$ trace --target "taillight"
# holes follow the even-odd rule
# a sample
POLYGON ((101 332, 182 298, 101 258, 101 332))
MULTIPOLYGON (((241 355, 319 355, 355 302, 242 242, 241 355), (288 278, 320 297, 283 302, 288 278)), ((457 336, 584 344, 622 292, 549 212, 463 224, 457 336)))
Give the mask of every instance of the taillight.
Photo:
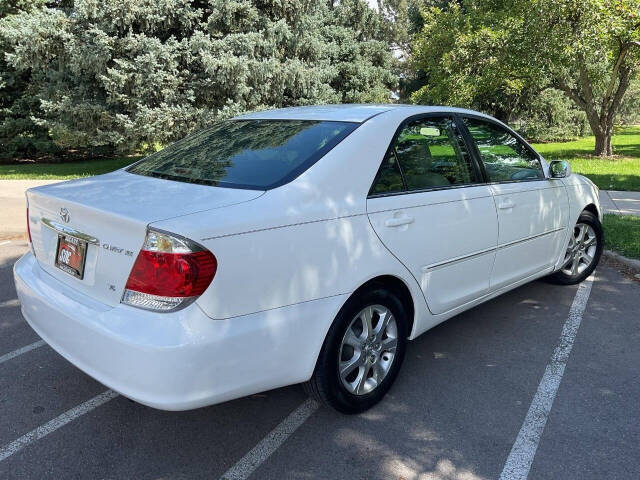
POLYGON ((27 202, 26 215, 27 230, 29 243, 32 244, 32 239, 30 231, 30 230, 29 209, 28 204, 27 202))
POLYGON ((185 306, 203 293, 212 281, 217 269, 217 262, 215 256, 203 247, 189 240, 167 233, 149 230, 143 247, 136 259, 128 279, 122 301, 126 304, 151 310, 168 311, 185 306))

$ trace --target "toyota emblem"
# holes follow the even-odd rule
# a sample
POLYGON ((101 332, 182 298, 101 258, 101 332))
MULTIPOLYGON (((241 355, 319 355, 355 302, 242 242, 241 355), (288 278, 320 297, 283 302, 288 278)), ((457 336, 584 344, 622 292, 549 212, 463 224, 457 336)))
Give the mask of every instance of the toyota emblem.
POLYGON ((70 219, 70 215, 68 209, 66 208, 61 208, 60 211, 59 215, 62 221, 63 221, 66 223, 68 223, 70 219))

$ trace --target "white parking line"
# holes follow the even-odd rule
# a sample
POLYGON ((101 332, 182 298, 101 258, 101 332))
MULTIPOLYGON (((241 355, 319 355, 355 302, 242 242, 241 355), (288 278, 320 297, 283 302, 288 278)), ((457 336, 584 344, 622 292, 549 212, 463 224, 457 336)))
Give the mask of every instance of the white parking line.
POLYGON ((40 347, 46 344, 43 339, 38 341, 31 344, 20 348, 6 354, 0 356, 0 364, 18 356, 40 347))
POLYGON ((222 475, 221 480, 246 480, 253 472, 257 468, 283 444, 289 436, 295 432, 318 408, 318 403, 311 399, 308 399, 298 407, 290 414, 242 458, 225 473, 222 475))
POLYGON ((0 246, 1 246, 11 243, 11 241, 9 240, 5 241, 0 242, 0 246))
POLYGON ((20 306, 20 303, 18 299, 11 299, 9 300, 8 300, 0 302, 0 308, 12 307, 16 307, 20 306))
POLYGON ((71 409, 45 424, 40 426, 10 443, 0 448, 0 462, 21 450, 30 444, 46 436, 79 417, 89 412, 115 398, 120 395, 112 390, 108 390, 71 409))
POLYGON ((565 323, 558 344, 546 369, 515 442, 507 459, 499 480, 526 480, 555 397, 563 376, 567 361, 579 328, 591 290, 595 274, 593 274, 579 286, 569 312, 568 318, 565 323))

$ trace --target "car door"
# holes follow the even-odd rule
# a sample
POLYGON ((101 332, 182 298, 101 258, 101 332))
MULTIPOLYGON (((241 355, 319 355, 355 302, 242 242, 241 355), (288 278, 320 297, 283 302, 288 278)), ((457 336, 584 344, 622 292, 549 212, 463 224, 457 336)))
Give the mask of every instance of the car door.
POLYGON ((497 289, 550 268, 557 260, 565 238, 568 219, 568 199, 564 185, 560 180, 546 178, 539 156, 516 134, 503 126, 484 118, 465 116, 463 122, 475 145, 475 151, 490 183, 498 214, 499 232, 495 264, 491 277, 491 290, 497 289))
POLYGON ((367 209, 370 222, 383 243, 412 273, 420 284, 432 314, 443 313, 487 293, 497 242, 497 217, 490 188, 483 181, 479 167, 469 153, 468 146, 453 118, 444 114, 408 118, 398 129, 375 178, 367 202, 367 209))

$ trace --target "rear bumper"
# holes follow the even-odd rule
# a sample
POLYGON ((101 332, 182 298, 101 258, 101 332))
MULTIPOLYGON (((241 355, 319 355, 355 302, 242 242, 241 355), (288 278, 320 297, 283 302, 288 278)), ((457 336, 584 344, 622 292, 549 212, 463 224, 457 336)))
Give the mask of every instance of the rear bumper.
POLYGON ((307 380, 312 374, 319 351, 330 324, 346 298, 342 295, 224 320, 214 320, 206 316, 196 304, 174 313, 160 314, 121 305, 114 308, 99 303, 72 290, 42 270, 31 253, 27 253, 14 266, 15 282, 24 317, 36 332, 63 357, 97 380, 125 396, 145 405, 166 410, 185 410, 221 402, 258 392, 307 380))

